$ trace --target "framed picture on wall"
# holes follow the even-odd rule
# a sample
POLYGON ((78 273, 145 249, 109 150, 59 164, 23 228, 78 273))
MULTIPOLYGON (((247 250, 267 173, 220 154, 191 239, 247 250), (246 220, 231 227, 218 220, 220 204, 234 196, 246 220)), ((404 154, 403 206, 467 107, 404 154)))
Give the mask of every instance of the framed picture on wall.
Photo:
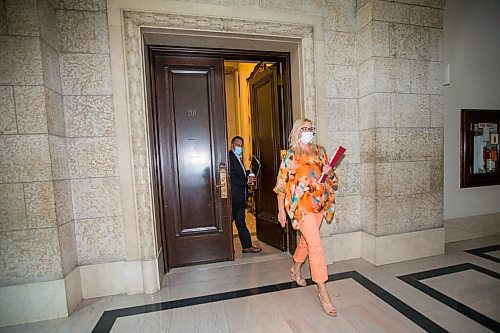
POLYGON ((498 136, 500 129, 500 110, 461 109, 461 173, 460 182, 461 188, 496 185, 500 184, 500 166, 499 162, 500 148, 498 141, 498 136))

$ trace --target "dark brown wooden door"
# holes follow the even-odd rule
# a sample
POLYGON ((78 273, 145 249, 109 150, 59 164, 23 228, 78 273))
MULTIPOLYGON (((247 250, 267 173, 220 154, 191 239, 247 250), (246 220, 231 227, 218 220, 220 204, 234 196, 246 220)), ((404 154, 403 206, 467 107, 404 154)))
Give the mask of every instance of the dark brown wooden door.
POLYGON ((233 252, 230 207, 230 195, 227 183, 227 161, 226 126, 223 86, 223 59, 218 57, 177 56, 160 52, 153 52, 152 77, 154 111, 153 115, 158 167, 159 172, 158 177, 161 210, 160 214, 166 235, 168 268, 219 261, 233 260, 233 252))
POLYGON ((254 153, 261 162, 261 171, 258 177, 256 192, 256 226, 258 239, 283 251, 287 251, 286 232, 281 227, 277 219, 277 207, 276 196, 273 191, 280 162, 280 152, 281 148, 280 139, 280 113, 281 98, 278 87, 278 65, 273 66, 255 74, 249 79, 251 112, 252 116, 252 141, 254 153))

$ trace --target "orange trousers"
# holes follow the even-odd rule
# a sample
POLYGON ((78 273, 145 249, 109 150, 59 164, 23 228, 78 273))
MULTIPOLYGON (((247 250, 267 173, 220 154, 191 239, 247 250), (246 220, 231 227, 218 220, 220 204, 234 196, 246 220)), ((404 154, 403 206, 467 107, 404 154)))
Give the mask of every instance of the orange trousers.
POLYGON ((303 263, 309 255, 309 260, 312 280, 317 283, 322 283, 328 281, 326 262, 320 237, 320 227, 324 213, 309 213, 305 215, 299 223, 299 227, 301 232, 301 237, 299 243, 293 256, 294 261, 298 263, 303 263))

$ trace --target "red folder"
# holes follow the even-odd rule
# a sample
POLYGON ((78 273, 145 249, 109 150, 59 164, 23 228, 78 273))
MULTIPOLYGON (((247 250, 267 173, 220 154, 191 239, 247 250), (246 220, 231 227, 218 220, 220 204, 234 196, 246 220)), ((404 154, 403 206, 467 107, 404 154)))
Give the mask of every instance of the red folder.
MULTIPOLYGON (((331 158, 329 164, 332 168, 335 167, 338 162, 339 162, 346 150, 346 148, 339 146, 334 153, 331 158)), ((319 183, 322 183, 327 179, 327 175, 323 173, 322 173, 319 180, 319 183)))

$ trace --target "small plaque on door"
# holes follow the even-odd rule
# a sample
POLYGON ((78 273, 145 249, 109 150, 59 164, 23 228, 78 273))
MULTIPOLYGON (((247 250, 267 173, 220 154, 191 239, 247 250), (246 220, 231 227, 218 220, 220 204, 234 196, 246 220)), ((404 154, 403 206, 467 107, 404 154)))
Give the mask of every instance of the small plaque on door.
POLYGON ((220 185, 217 187, 220 187, 220 195, 221 199, 227 199, 228 195, 227 194, 227 175, 226 168, 224 164, 221 164, 219 168, 220 180, 220 185))

